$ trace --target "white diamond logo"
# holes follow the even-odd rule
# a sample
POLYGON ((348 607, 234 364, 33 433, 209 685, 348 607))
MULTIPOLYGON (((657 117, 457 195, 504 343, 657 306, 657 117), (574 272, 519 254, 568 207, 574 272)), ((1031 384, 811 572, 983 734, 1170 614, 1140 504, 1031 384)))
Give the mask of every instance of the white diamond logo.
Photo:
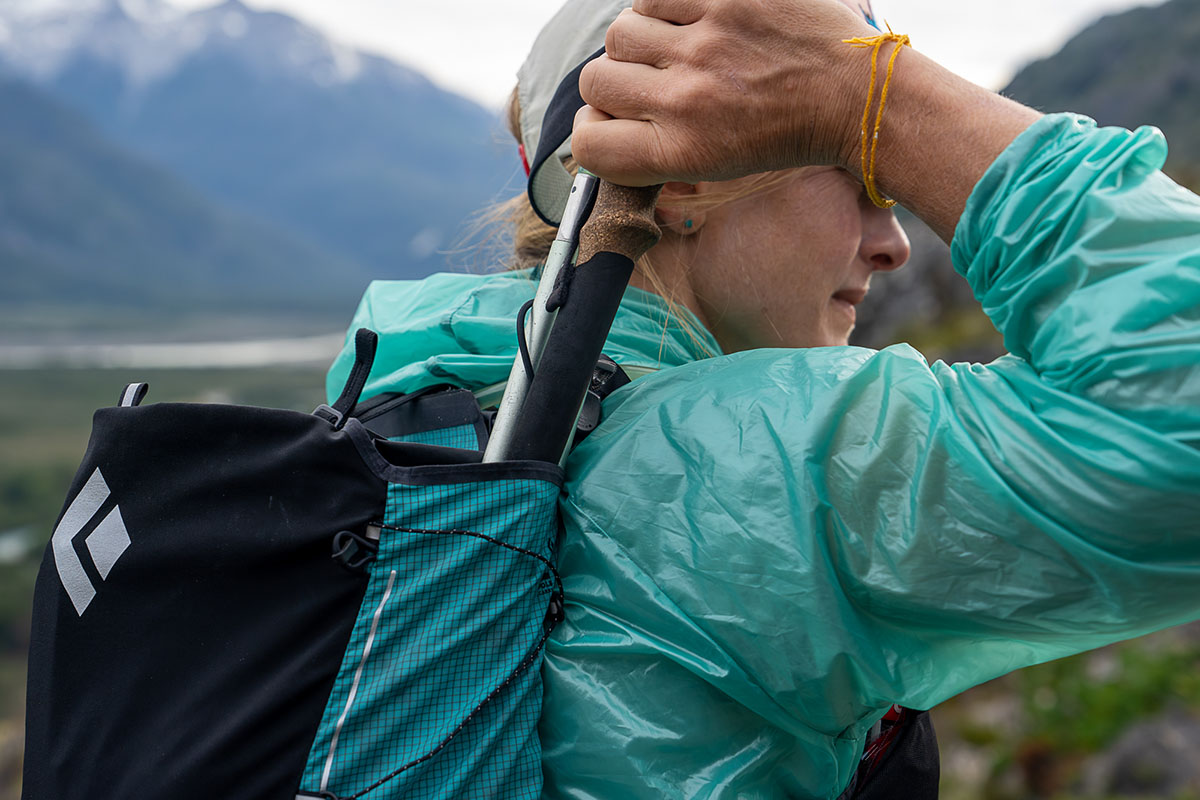
MULTIPOLYGON (((64 514, 52 537, 52 548, 59 577, 78 614, 82 615, 97 593, 85 570, 73 544, 74 539, 95 517, 109 497, 111 493, 98 467, 64 514)), ((131 541, 118 507, 114 507, 86 538, 85 543, 101 579, 106 581, 112 568, 130 545, 131 541)))
POLYGON ((119 507, 115 507, 87 538, 85 541, 96 567, 102 578, 106 580, 113 566, 128 547, 131 542, 121 516, 119 507))

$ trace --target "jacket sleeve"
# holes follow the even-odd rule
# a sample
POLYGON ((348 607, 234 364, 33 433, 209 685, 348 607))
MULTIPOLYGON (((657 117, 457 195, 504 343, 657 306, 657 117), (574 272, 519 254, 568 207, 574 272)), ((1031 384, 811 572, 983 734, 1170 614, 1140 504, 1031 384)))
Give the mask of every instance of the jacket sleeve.
POLYGON ((1098 129, 1080 116, 1056 115, 1041 119, 1006 150, 974 190, 952 245, 955 261, 1012 352, 989 365, 928 363, 905 345, 878 352, 849 348, 752 352, 704 362, 645 379, 610 399, 606 423, 577 450, 571 465, 563 572, 590 576, 567 589, 578 601, 576 632, 593 625, 631 637, 659 629, 675 640, 667 657, 784 728, 791 719, 834 736, 896 702, 923 709, 1007 671, 1200 618, 1200 200, 1161 174, 1166 145, 1157 130, 1098 129), (660 599, 640 607, 621 583, 651 582, 660 599), (620 569, 593 581, 606 548, 619 553, 620 569))
MULTIPOLYGON (((868 533, 837 542, 830 550, 844 560, 847 592, 873 631, 886 631, 905 658, 880 691, 894 691, 899 700, 924 708, 1006 671, 1200 618, 1200 200, 1161 174, 1167 146, 1158 130, 1099 129, 1081 117, 1060 115, 1043 119, 1016 141, 976 187, 955 235, 953 257, 1012 353, 989 366, 935 364, 931 371, 938 395, 927 399, 899 390, 894 399, 914 413, 930 437, 925 459, 913 464, 906 497, 878 492, 860 480, 848 494, 842 481, 833 482, 843 508, 885 499, 889 520, 877 514, 868 533)), ((862 465, 891 479, 883 451, 862 465)))

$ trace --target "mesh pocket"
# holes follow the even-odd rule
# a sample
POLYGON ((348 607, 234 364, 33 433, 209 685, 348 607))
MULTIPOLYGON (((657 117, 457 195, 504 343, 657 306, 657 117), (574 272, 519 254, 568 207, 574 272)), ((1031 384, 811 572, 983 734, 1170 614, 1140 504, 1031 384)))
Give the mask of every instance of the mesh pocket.
POLYGON ((540 748, 536 730, 541 707, 540 667, 543 645, 561 605, 561 588, 552 564, 558 485, 542 480, 516 479, 417 486, 396 483, 390 487, 378 554, 356 624, 306 766, 302 786, 306 792, 327 792, 341 798, 539 797, 541 788, 540 748))

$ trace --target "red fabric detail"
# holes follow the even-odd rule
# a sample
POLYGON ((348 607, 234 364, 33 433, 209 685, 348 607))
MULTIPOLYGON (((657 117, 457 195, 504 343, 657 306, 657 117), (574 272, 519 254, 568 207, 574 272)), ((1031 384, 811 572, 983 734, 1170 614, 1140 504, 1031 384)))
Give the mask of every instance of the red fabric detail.
POLYGON ((864 780, 873 773, 899 734, 903 726, 900 724, 906 716, 906 710, 898 705, 894 705, 882 719, 893 723, 866 749, 861 760, 859 769, 860 779, 864 780))
POLYGON ((861 765, 865 767, 865 775, 869 775, 877 767, 879 762, 890 747, 899 732, 899 726, 894 726, 885 732, 873 742, 864 754, 861 765))
POLYGON ((526 176, 529 177, 531 169, 527 156, 525 147, 523 143, 519 143, 518 148, 522 163, 526 176))

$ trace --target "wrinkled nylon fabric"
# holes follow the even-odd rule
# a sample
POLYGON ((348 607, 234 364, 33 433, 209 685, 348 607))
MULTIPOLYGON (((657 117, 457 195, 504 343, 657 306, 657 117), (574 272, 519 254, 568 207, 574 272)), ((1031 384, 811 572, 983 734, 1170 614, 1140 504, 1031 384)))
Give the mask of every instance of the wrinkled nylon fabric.
MULTIPOLYGON (((663 331, 645 295, 623 309, 612 339, 625 342, 625 358, 673 365, 608 397, 603 424, 571 455, 559 555, 568 612, 547 647, 542 735, 546 797, 835 797, 851 778, 868 728, 895 702, 922 710, 1007 671, 1200 618, 1200 205, 1200 200, 1161 175, 1166 145, 1157 130, 1101 129, 1075 115, 1052 115, 1031 126, 992 166, 971 195, 952 244, 954 263, 1002 334, 1011 353, 990 364, 932 364, 903 344, 878 351, 847 347, 756 351, 704 359, 682 331, 663 331)), ((469 384, 503 379, 514 348, 511 319, 519 302, 507 276, 373 285, 355 322, 383 332, 377 391, 418 388, 444 369, 469 384), (408 314, 414 292, 427 312, 428 325, 408 314)), ((346 354, 330 376, 340 387, 346 354)))

